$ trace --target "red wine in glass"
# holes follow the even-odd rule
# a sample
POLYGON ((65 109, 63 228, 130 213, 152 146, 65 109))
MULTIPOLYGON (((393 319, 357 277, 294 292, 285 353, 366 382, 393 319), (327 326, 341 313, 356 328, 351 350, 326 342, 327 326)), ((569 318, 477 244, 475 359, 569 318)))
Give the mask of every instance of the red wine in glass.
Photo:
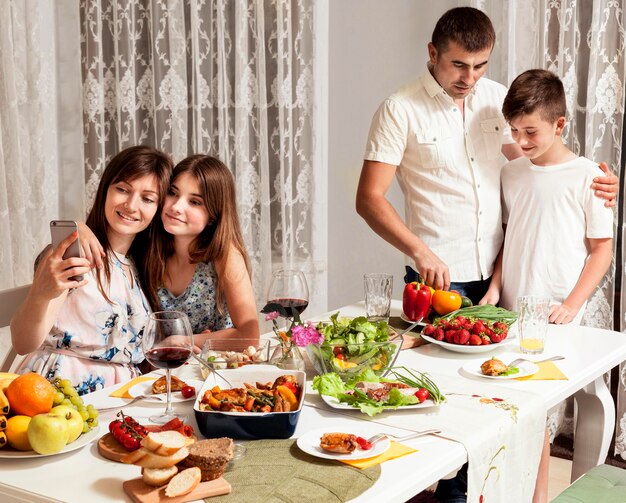
POLYGON ((268 302, 278 304, 285 308, 288 314, 287 317, 291 318, 292 308, 300 315, 307 308, 309 301, 309 294, 307 282, 304 273, 298 270, 280 270, 274 271, 267 295, 268 302))
POLYGON ((292 298, 280 298, 270 300, 269 303, 275 303, 285 308, 287 312, 291 312, 290 309, 293 308, 300 314, 307 308, 309 303, 308 300, 292 298))
POLYGON ((151 364, 166 371, 166 408, 163 414, 153 416, 149 418, 152 423, 164 424, 177 417, 171 403, 171 369, 177 368, 184 364, 190 356, 193 348, 193 333, 187 315, 176 311, 161 311, 149 314, 143 334, 142 346, 145 357, 151 364))
POLYGON ((166 369, 178 368, 186 362, 191 354, 191 350, 186 348, 172 347, 161 347, 149 350, 148 350, 145 355, 149 362, 156 367, 166 369))

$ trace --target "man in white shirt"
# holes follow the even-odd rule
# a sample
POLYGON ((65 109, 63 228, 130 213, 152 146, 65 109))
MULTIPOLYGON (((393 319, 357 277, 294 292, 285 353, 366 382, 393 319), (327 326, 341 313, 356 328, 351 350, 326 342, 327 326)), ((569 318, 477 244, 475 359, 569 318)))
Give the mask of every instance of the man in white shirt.
MULTIPOLYGON (((410 265, 414 264, 426 283, 437 289, 456 289, 477 303, 486 292, 497 255, 503 240, 500 201, 500 173, 505 157, 510 160, 521 156, 521 150, 513 141, 500 109, 507 89, 503 86, 484 77, 495 41, 495 32, 489 18, 476 8, 462 7, 449 10, 438 20, 428 47, 429 59, 427 71, 419 79, 396 92, 383 103, 374 116, 368 139, 356 200, 357 211, 374 231, 405 254, 410 265), (385 197, 395 173, 405 197, 406 224, 385 197)), ((617 179, 607 170, 607 176, 594 179, 595 194, 608 200, 607 205, 613 205, 618 186, 617 179)))

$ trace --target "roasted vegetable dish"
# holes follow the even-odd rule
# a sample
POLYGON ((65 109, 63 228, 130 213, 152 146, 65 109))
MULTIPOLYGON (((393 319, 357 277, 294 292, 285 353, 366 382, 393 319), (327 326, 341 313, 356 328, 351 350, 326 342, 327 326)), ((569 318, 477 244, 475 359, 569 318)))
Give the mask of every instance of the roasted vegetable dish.
POLYGON ((254 386, 245 382, 243 388, 222 389, 216 386, 205 392, 199 405, 199 409, 203 411, 238 412, 292 412, 299 408, 301 394, 301 388, 294 375, 284 375, 277 378, 274 382, 262 383, 257 382, 254 386))

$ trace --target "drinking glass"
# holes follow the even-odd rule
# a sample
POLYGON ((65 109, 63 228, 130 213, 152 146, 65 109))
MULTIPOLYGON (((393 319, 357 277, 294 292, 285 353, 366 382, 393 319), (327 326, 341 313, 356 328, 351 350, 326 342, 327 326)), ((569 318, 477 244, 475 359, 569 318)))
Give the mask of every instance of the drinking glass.
POLYGON ((268 303, 275 303, 280 305, 286 309, 289 314, 292 308, 296 310, 300 316, 309 304, 309 292, 307 282, 304 273, 298 270, 286 270, 282 269, 274 272, 270 284, 268 291, 267 298, 268 303))
POLYGON ((150 314, 144 332, 142 343, 145 357, 153 366, 166 370, 166 385, 167 397, 166 408, 163 414, 150 417, 150 421, 159 424, 164 424, 177 417, 171 405, 171 369, 180 367, 188 360, 193 349, 193 333, 187 315, 176 311, 161 311, 150 314))
POLYGON ((522 296, 517 298, 518 322, 518 327, 520 342, 520 349, 523 353, 530 354, 541 354, 544 350, 548 324, 550 300, 550 297, 528 296, 522 296))
POLYGON ((390 305, 392 296, 393 282, 393 275, 384 273, 368 273, 364 275, 365 299, 365 303, 366 315, 369 321, 388 321, 390 314, 390 305))

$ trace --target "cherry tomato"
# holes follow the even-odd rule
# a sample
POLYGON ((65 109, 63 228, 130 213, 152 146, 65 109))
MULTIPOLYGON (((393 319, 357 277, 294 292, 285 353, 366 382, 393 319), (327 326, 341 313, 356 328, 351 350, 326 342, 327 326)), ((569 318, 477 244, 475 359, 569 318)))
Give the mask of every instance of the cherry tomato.
POLYGON ((194 396, 196 391, 195 392, 195 387, 189 385, 182 387, 181 393, 184 398, 190 398, 194 396))
POLYGON ((335 356, 339 356, 338 355, 343 353, 343 347, 337 346, 336 345, 333 349, 333 352, 335 356))
POLYGON ((340 353, 336 355, 336 359, 344 361, 346 361, 346 355, 342 353, 340 353))
POLYGON ((359 448, 363 450, 368 450, 372 448, 373 446, 372 444, 362 437, 357 437, 357 443, 359 444, 359 448))
POLYGON ((424 388, 420 388, 419 390, 415 392, 415 395, 418 399, 420 403, 422 403, 429 398, 430 394, 428 390, 424 388))

